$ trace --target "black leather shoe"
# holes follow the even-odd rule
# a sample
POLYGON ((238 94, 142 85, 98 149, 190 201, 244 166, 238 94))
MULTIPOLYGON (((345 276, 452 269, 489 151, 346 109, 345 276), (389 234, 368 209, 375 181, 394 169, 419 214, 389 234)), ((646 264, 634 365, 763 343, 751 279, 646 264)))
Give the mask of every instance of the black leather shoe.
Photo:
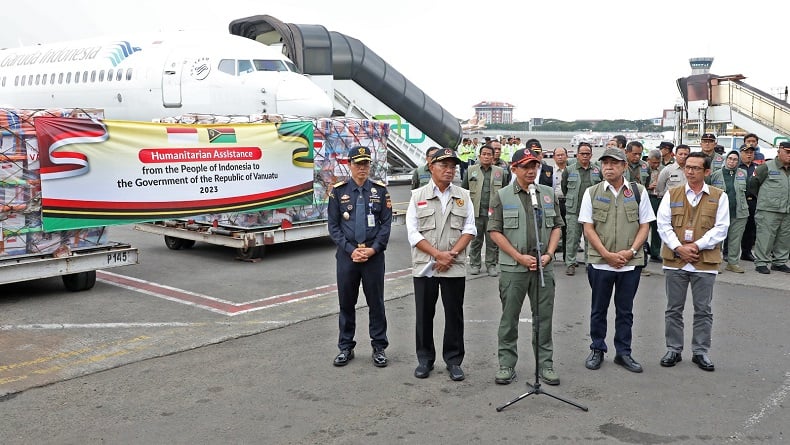
POLYGON ((379 367, 386 367, 388 363, 388 360, 383 349, 375 349, 372 354, 372 358, 374 366, 379 367))
POLYGON ((756 266, 755 269, 758 273, 763 274, 770 274, 770 271, 767 266, 756 266))
POLYGON ((708 358, 706 354, 694 354, 692 358, 692 362, 698 365, 699 368, 708 371, 714 371, 715 367, 712 361, 708 358))
POLYGON ((786 273, 790 273, 790 267, 789 267, 785 264, 779 265, 781 266, 772 265, 770 269, 774 271, 778 271, 786 273))
POLYGON ((354 358, 354 353, 353 349, 349 349, 345 350, 341 350, 339 354, 335 358, 333 362, 334 366, 344 366, 354 358))
POLYGON ((587 358, 585 364, 586 368, 593 370, 596 370, 600 368, 603 360, 604 351, 597 349, 593 349, 587 358))
POLYGON ((447 369, 449 372, 451 380, 456 381, 460 381, 464 380, 465 376, 463 371, 460 365, 447 365, 447 369))
POLYGON ((660 361, 660 365, 664 367, 672 367, 683 360, 680 353, 669 351, 664 355, 660 361))
POLYGON ((754 255, 750 252, 748 253, 742 253, 741 258, 741 260, 746 261, 754 262, 755 260, 755 259, 754 255))
POLYGON ((630 371, 635 373, 639 373, 643 372, 643 367, 630 356, 632 355, 616 355, 614 359, 614 363, 619 365, 630 371))
POLYGON ((433 369, 433 364, 419 363, 414 372, 414 376, 417 378, 423 379, 428 377, 433 369))

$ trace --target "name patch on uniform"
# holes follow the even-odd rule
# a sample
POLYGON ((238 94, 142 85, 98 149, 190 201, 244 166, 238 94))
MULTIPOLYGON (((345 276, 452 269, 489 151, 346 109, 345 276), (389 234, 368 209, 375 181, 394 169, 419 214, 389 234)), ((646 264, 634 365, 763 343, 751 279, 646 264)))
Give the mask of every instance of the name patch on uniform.
POLYGON ((428 205, 427 201, 418 201, 416 205, 418 209, 419 208, 426 208, 428 205))
POLYGON ((776 171, 769 171, 768 173, 773 176, 775 175, 779 175, 780 172, 776 171))
POLYGON ((516 209, 519 207, 516 205, 503 205, 503 210, 509 210, 516 209))
POLYGON ((596 201, 605 202, 603 203, 610 204, 611 202, 611 200, 612 199, 601 196, 596 196, 596 201))
POLYGON ((683 207, 684 203, 682 202, 670 202, 670 208, 683 207))

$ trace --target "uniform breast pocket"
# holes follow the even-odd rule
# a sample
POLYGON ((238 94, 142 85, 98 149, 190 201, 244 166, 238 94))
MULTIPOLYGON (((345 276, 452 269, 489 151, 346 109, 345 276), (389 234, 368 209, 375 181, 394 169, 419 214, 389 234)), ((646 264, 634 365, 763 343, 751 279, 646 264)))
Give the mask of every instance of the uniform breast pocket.
POLYGON ((466 218, 466 213, 464 208, 455 207, 451 210, 450 219, 450 227, 453 229, 462 230, 464 226, 466 218))
POLYGON ((714 227, 716 216, 716 210, 709 208, 704 208, 700 210, 700 223, 703 229, 706 231, 714 227))
POLYGON ((609 205, 596 200, 592 201, 592 220, 599 222, 605 222, 608 215, 609 205))
POLYGON ((435 210, 432 208, 426 208, 422 209, 417 209, 418 229, 421 232, 429 231, 436 229, 436 224, 434 216, 435 210))
POLYGON ((553 228, 554 226, 554 218, 556 217, 556 213, 555 209, 552 205, 551 207, 544 207, 544 225, 548 228, 553 228))
POLYGON ((672 223, 673 227, 679 227, 683 226, 683 222, 685 215, 685 211, 684 207, 680 206, 681 207, 673 207, 671 210, 671 215, 672 223))
POLYGON ((508 229, 517 229, 519 226, 519 214, 518 209, 503 209, 503 228, 508 229))

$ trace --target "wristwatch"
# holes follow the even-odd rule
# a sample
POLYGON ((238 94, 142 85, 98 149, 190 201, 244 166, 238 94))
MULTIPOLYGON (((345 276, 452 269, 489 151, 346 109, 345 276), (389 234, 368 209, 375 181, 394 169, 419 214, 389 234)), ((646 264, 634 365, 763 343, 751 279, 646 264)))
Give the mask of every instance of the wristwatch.
POLYGON ((632 252, 633 257, 636 257, 638 253, 638 251, 637 250, 632 248, 631 250, 630 248, 631 254, 632 252))

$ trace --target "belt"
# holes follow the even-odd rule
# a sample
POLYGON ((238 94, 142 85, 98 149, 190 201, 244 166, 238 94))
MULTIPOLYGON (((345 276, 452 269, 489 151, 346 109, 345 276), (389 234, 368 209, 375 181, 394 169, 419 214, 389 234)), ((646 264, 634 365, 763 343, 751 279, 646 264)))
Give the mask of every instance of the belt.
POLYGON ((358 243, 357 246, 357 248, 366 248, 366 244, 364 243, 358 243))
POLYGON ((558 198, 558 201, 563 202, 567 201, 566 200, 566 198, 562 197, 558 198))

